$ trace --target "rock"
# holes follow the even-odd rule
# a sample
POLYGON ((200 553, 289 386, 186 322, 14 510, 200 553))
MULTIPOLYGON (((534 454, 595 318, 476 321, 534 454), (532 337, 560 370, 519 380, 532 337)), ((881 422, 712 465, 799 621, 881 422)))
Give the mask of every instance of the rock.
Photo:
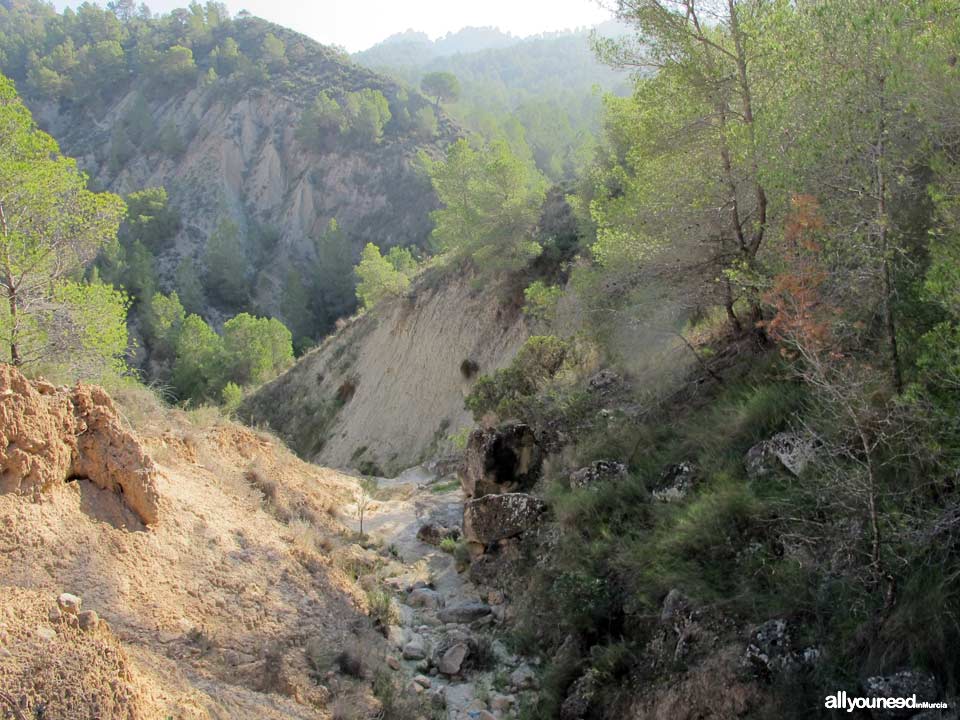
POLYGON ((411 607, 421 607, 431 609, 438 609, 442 604, 442 597, 437 591, 424 587, 415 589, 408 595, 407 602, 411 607))
POLYGON ((427 654, 426 645, 422 637, 415 635, 403 646, 403 658, 409 660, 421 660, 425 658, 427 654))
POLYGON ((610 460, 599 460, 594 462, 589 466, 579 469, 570 475, 569 482, 571 489, 580 489, 594 486, 598 483, 609 481, 623 481, 627 476, 627 466, 623 463, 610 460))
POLYGON ((591 392, 601 394, 606 394, 615 389, 623 383, 622 378, 612 370, 604 369, 598 372, 589 378, 588 382, 588 386, 591 392))
POLYGON ((745 464, 748 476, 752 479, 758 479, 771 473, 782 467, 795 476, 799 476, 814 456, 814 448, 812 442, 797 433, 782 432, 750 448, 745 458, 745 464))
POLYGON ((516 536, 535 527, 546 507, 542 501, 530 495, 519 493, 509 493, 498 495, 489 495, 468 501, 464 507, 464 536, 468 541, 485 545, 516 536))
POLYGON ((97 613, 92 610, 87 610, 79 613, 78 618, 80 629, 86 631, 91 631, 95 629, 99 626, 100 620, 97 613))
POLYGON ((43 626, 39 626, 36 631, 37 636, 44 640, 49 641, 56 639, 57 635, 56 631, 51 628, 43 626))
POLYGON ((455 540, 459 538, 460 534, 459 528, 442 526, 431 523, 427 523, 420 527, 417 533, 417 538, 423 542, 433 545, 439 546, 443 540, 449 538, 455 540))
POLYGON ((661 476, 660 481, 652 493, 653 499, 660 502, 673 502, 683 499, 694 489, 696 470, 692 463, 684 462, 667 466, 661 476))
POLYGON ((430 688, 433 682, 427 677, 423 675, 417 675, 413 678, 413 682, 419 685, 423 688, 430 688))
POLYGON ((512 423, 495 430, 475 430, 469 437, 460 474, 461 486, 467 497, 475 497, 527 489, 533 485, 539 477, 542 463, 542 452, 531 427, 521 423, 512 423))
POLYGON ((560 714, 560 720, 584 720, 590 716, 597 685, 594 673, 588 671, 575 682, 569 689, 566 697, 561 705, 560 714))
MULTIPOLYGON (((863 683, 864 694, 868 697, 905 698, 915 695, 918 702, 935 702, 938 696, 936 679, 933 675, 913 670, 902 670, 891 675, 868 677, 863 683)), ((903 708, 901 709, 885 709, 871 710, 869 715, 876 720, 883 720, 912 717, 915 713, 912 709, 903 708)))
POLYGON ((516 698, 514 695, 494 694, 490 701, 491 710, 501 715, 506 715, 516 703, 516 698))
POLYGON ((75 595, 68 593, 62 593, 58 598, 58 605, 61 610, 72 615, 78 615, 80 611, 82 603, 82 599, 75 595))
POLYGON ((469 646, 465 643, 459 642, 448 648, 444 653, 438 664, 438 668, 441 673, 448 675, 454 675, 460 672, 463 663, 469 653, 469 646))
POLYGON ((437 614, 440 621, 446 623, 470 623, 491 614, 491 607, 483 603, 466 603, 461 605, 443 609, 437 614))
POLYGON ((752 634, 743 658, 744 664, 752 669, 760 677, 769 678, 780 671, 793 665, 796 659, 792 649, 791 638, 786 621, 779 619, 772 619, 759 626, 752 634))
POLYGON ((157 488, 157 469, 137 439, 124 428, 110 398, 102 388, 80 384, 71 390, 50 392, 45 384, 42 392, 11 365, 1 365, 0 370, 0 395, 5 396, 0 408, 0 465, 4 470, 0 480, 0 493, 13 493, 28 496, 37 501, 59 484, 71 479, 84 478, 102 489, 116 492, 129 509, 145 524, 156 523, 159 517, 159 494, 157 488))
POLYGON ((63 614, 60 607, 52 607, 48 612, 48 618, 51 623, 56 624, 60 623, 63 619, 63 614))
POLYGON ((395 625, 388 626, 387 635, 387 639, 389 643, 398 649, 402 649, 408 640, 408 632, 402 627, 395 625))
POLYGON ((509 682, 511 687, 516 690, 536 689, 537 685, 537 678, 536 674, 528 664, 522 664, 509 675, 509 682))
POLYGON ((675 587, 669 591, 663 602, 660 617, 660 623, 667 624, 674 622, 679 617, 688 613, 690 609, 689 602, 675 587))
POLYGON ((500 605, 504 604, 505 600, 505 596, 503 591, 499 590, 490 590, 487 595, 487 600, 490 605, 500 605))
POLYGON ((402 666, 399 660, 395 657, 391 655, 387 655, 385 660, 386 664, 394 671, 400 670, 402 666))
POLYGON ((477 720, 498 720, 498 718, 486 709, 482 709, 478 711, 476 716, 477 720))

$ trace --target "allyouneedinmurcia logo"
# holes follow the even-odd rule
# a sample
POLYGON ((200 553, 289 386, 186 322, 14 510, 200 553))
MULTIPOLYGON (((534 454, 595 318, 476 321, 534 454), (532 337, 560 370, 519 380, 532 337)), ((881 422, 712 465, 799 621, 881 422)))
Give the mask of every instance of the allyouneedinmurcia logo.
POLYGON ((941 702, 918 701, 916 695, 905 697, 850 697, 846 691, 840 691, 825 698, 825 709, 845 710, 850 713, 855 710, 868 709, 892 710, 899 709, 923 710, 928 709, 947 709, 947 703, 941 702))

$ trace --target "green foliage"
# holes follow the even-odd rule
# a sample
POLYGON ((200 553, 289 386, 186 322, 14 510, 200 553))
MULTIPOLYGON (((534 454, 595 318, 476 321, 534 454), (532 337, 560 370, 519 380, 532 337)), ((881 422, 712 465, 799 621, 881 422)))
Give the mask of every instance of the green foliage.
POLYGON ((459 98, 461 90, 459 81, 456 76, 448 72, 432 72, 424 75, 420 83, 421 90, 428 96, 436 98, 436 104, 454 102, 459 98))
POLYGON ((185 258, 179 262, 175 272, 174 283, 184 308, 189 313, 196 314, 202 311, 206 305, 205 291, 195 263, 189 258, 185 258))
POLYGON ((127 215, 126 222, 121 232, 122 239, 126 241, 140 241, 152 252, 156 253, 170 247, 181 223, 178 211, 170 207, 166 190, 160 186, 132 193, 126 197, 127 215))
POLYGON ((215 398, 220 394, 223 385, 224 351, 223 343, 219 335, 197 315, 191 314, 185 318, 177 340, 176 359, 173 365, 172 381, 178 397, 183 400, 191 399, 198 402, 207 399, 215 398))
POLYGON ((571 354, 570 343, 553 336, 533 336, 526 341, 508 367, 480 377, 475 383, 464 403, 478 421, 487 413, 494 413, 502 419, 516 417, 526 420, 530 410, 530 405, 536 397, 558 373, 571 354))
POLYGON ((175 356, 179 338, 187 313, 175 291, 168 296, 158 293, 154 294, 144 315, 144 332, 154 358, 161 361, 171 361, 175 356))
POLYGON ((357 297, 365 308, 371 309, 383 299, 400 295, 409 287, 411 270, 416 268, 409 251, 393 252, 396 248, 385 258, 381 256, 379 248, 372 243, 368 243, 363 250, 360 263, 354 269, 359 281, 356 289, 357 297), (413 262, 413 268, 408 264, 413 262), (405 270, 399 270, 398 265, 405 270))
POLYGON ((17 365, 40 361, 68 360, 65 329, 74 326, 76 339, 91 346, 84 348, 85 355, 101 353, 101 362, 110 369, 118 366, 116 347, 118 339, 112 320, 126 312, 126 298, 99 285, 82 286, 72 281, 100 251, 114 241, 124 210, 122 201, 115 195, 91 193, 86 187, 86 177, 77 170, 74 160, 62 157, 53 138, 38 130, 8 79, 0 75, 0 198, 4 219, 0 247, 2 251, 0 290, 4 315, 0 328, 0 337, 6 358, 17 365), (97 310, 103 312, 102 323, 95 323, 97 310), (84 308, 83 296, 91 303, 84 308))
POLYGON ((257 385, 272 379, 293 362, 292 336, 290 332, 279 320, 272 318, 256 318, 244 312, 229 320, 224 324, 222 337, 223 341, 224 359, 227 375, 231 380, 242 385, 257 385))
POLYGON ((369 88, 364 88, 359 91, 349 93, 345 96, 343 104, 343 114, 344 120, 343 131, 362 144, 378 144, 382 138, 384 127, 391 118, 388 101, 380 91, 369 88))
POLYGON ((339 103, 325 91, 320 91, 313 103, 302 115, 297 131, 299 140, 318 149, 324 149, 328 142, 339 135, 345 123, 344 113, 339 103))
POLYGON ((196 80, 197 68, 191 49, 180 45, 172 45, 160 57, 154 70, 154 78, 166 91, 171 92, 193 84, 196 80))
POLYGON ((60 308, 61 319, 45 333, 48 347, 48 357, 65 366, 73 377, 101 378, 109 374, 119 375, 126 370, 126 357, 128 349, 127 315, 131 301, 126 294, 106 284, 97 282, 85 283, 66 281, 55 288, 52 299, 60 308))
POLYGON ((435 224, 432 236, 436 248, 474 266, 484 272, 501 272, 519 269, 540 253, 540 247, 531 237, 544 196, 544 184, 541 175, 514 156, 505 142, 496 142, 488 147, 476 149, 462 138, 448 148, 446 158, 439 162, 423 159, 443 208, 431 214, 435 224))
POLYGON ((235 223, 227 219, 222 219, 208 241, 204 260, 206 267, 206 286, 211 291, 212 295, 227 307, 234 308, 242 306, 248 299, 251 267, 247 256, 245 244, 235 223))
POLYGON ((557 304, 563 293, 563 289, 559 286, 551 286, 539 280, 533 283, 524 290, 524 296, 525 300, 524 311, 530 317, 537 320, 548 320, 553 316, 557 304))
POLYGON ((231 416, 235 415, 243 400, 243 392, 240 386, 231 381, 226 383, 221 392, 221 407, 223 411, 227 416, 231 416))

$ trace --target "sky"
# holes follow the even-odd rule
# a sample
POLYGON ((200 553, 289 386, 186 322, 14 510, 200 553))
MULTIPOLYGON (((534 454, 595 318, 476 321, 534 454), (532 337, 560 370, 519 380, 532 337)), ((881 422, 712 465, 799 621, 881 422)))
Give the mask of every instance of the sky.
MULTIPOLYGON (((609 18, 610 14, 599 6, 596 0, 224 0, 233 15, 244 8, 253 14, 300 32, 323 43, 340 45, 353 52, 368 48, 392 34, 410 29, 426 32, 432 39, 467 26, 494 26, 518 36, 523 36, 598 24, 609 18)), ((156 14, 187 5, 189 0, 147 0, 147 4, 156 14)), ((67 5, 76 7, 82 0, 54 0, 58 10, 67 5)), ((98 4, 105 5, 107 0, 98 0, 98 4)))

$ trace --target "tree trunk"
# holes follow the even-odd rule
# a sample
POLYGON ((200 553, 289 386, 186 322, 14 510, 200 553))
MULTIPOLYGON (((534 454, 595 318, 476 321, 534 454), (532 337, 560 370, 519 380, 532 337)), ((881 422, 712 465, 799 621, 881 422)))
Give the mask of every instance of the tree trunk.
POLYGON ((23 361, 20 352, 18 340, 19 318, 18 312, 19 300, 13 276, 13 271, 10 260, 8 240, 8 227, 3 206, 0 202, 0 230, 3 236, 3 265, 4 279, 6 283, 10 317, 10 351, 11 363, 15 366, 21 366, 23 361))

